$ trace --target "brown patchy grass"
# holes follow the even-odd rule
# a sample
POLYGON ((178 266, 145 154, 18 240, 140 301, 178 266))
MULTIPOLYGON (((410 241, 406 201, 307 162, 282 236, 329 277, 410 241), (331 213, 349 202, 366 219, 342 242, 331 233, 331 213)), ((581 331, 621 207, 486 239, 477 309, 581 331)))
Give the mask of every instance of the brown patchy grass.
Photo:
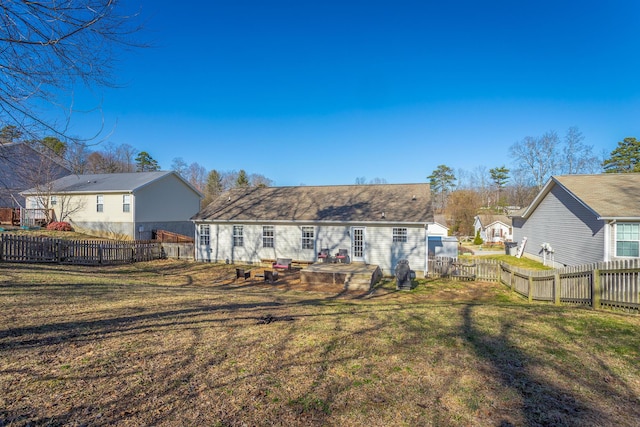
POLYGON ((160 261, 123 266, 94 268, 42 265, 0 264, 0 426, 53 425, 209 425, 213 426, 320 425, 478 425, 605 425, 634 426, 640 418, 640 316, 527 303, 498 284, 422 280, 411 292, 395 292, 393 282, 387 280, 367 295, 301 291, 298 273, 286 273, 276 286, 253 280, 236 280, 233 266, 160 261))

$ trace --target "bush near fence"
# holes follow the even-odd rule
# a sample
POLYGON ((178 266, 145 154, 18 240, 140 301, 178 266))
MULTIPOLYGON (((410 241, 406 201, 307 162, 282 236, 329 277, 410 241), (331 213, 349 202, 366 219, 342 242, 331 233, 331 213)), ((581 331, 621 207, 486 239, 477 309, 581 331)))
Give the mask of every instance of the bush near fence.
POLYGON ((161 244, 157 242, 147 242, 143 241, 127 242, 104 241, 98 240, 69 240, 41 237, 19 236, 7 234, 1 234, 0 239, 0 261, 15 262, 55 263, 64 264, 99 265, 129 263, 154 260, 162 258, 162 251, 161 244))
POLYGON ((640 313, 640 259, 604 262, 551 270, 534 271, 512 266, 506 263, 493 260, 476 259, 473 264, 460 263, 456 258, 434 257, 429 259, 430 266, 429 273, 430 277, 447 277, 460 279, 472 276, 477 280, 495 281, 503 284, 530 301, 548 301, 557 305, 568 304, 591 306, 595 309, 605 308, 618 309, 640 313))

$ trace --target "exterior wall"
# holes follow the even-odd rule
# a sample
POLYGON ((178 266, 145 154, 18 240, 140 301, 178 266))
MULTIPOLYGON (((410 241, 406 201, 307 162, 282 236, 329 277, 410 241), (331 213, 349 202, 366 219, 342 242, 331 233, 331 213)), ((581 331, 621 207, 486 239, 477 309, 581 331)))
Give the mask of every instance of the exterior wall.
MULTIPOLYGON (((123 193, 103 193, 103 212, 97 212, 97 194, 56 195, 56 205, 51 206, 57 220, 63 220, 69 222, 77 231, 100 236, 121 239, 134 239, 133 211, 134 199, 132 195, 130 212, 123 212, 123 193)), ((28 196, 25 203, 31 203, 31 200, 37 200, 36 196, 28 196)))
POLYGON ((638 224, 639 221, 616 221, 618 222, 609 223, 604 226, 609 229, 608 252, 610 259, 608 260, 613 261, 634 259, 636 258, 630 257, 616 257, 617 233, 617 226, 620 224, 638 224))
POLYGON ((483 240, 494 243, 499 242, 510 241, 512 238, 509 227, 501 222, 496 222, 489 225, 486 229, 481 232, 481 236, 484 236, 483 240))
POLYGON ((194 235, 194 226, 190 219, 200 209, 200 196, 174 175, 168 175, 139 189, 133 194, 127 192, 103 194, 103 212, 97 212, 97 194, 57 195, 57 203, 53 208, 57 219, 62 220, 63 210, 69 214, 64 220, 68 221, 76 230, 100 236, 113 238, 147 240, 151 239, 153 230, 161 229, 189 236, 194 235), (123 197, 126 193, 130 195, 130 212, 123 212, 123 197))
POLYGON ((428 226, 428 231, 429 235, 446 236, 448 236, 448 228, 438 223, 429 223, 428 226))
POLYGON ((364 239, 365 243, 364 256, 364 263, 378 265, 385 275, 393 275, 395 266, 400 259, 408 259, 411 268, 419 274, 424 274, 426 254, 426 231, 423 227, 412 227, 400 226, 407 228, 407 242, 393 243, 393 226, 379 226, 350 224, 336 225, 290 224, 265 224, 274 226, 274 248, 262 248, 262 224, 220 223, 209 223, 210 231, 210 246, 206 247, 200 244, 200 224, 208 224, 199 222, 195 225, 196 259, 200 261, 239 263, 259 263, 261 259, 291 258, 297 261, 317 262, 320 249, 329 249, 329 253, 334 254, 340 249, 347 249, 352 258, 352 246, 351 239, 353 227, 360 226, 365 228, 364 239), (302 226, 314 226, 314 249, 301 249, 302 226), (233 225, 243 225, 244 247, 233 247, 233 225))
POLYGON ((187 221, 200 210, 200 196, 173 174, 170 174, 139 189, 134 193, 135 197, 135 222, 139 223, 166 222, 187 221))
POLYGON ((556 266, 569 266, 604 261, 604 222, 596 219, 595 215, 558 186, 554 186, 533 212, 528 219, 513 218, 514 241, 520 243, 525 236, 527 240, 524 251, 525 255, 531 258, 542 260, 543 256, 541 244, 548 243, 554 251, 553 256, 556 266))

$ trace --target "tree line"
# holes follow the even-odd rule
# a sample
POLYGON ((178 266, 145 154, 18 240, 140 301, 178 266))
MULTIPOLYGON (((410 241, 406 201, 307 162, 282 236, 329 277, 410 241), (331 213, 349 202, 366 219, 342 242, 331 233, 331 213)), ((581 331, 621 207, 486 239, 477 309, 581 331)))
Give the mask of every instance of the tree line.
MULTIPOLYGON (((55 136, 47 136, 42 138, 24 137, 19 127, 11 125, 6 125, 0 129, 0 144, 23 143, 53 159, 64 166, 75 174, 123 173, 157 171, 161 169, 161 165, 146 151, 140 151, 128 144, 116 144, 112 143, 101 145, 100 149, 95 149, 84 143, 76 141, 66 142, 55 136)), ((181 157, 173 159, 171 169, 179 174, 195 188, 204 195, 202 205, 206 205, 223 192, 236 187, 264 187, 274 185, 272 180, 260 174, 249 174, 245 170, 235 171, 208 170, 203 166, 195 162, 188 164, 181 157)), ((50 174, 40 174, 42 179, 50 179, 50 174)))
POLYGON ((439 165, 427 178, 431 186, 435 214, 442 216, 454 235, 473 236, 473 225, 475 216, 479 213, 492 214, 506 214, 529 205, 538 192, 552 175, 640 172, 640 142, 633 137, 628 137, 618 143, 616 148, 607 156, 603 154, 601 159, 593 153, 593 147, 584 143, 584 134, 576 127, 570 127, 562 139, 553 130, 536 137, 528 136, 514 143, 508 150, 513 163, 512 168, 502 165, 488 169, 484 166, 480 166, 471 172, 460 170, 456 173, 452 168, 444 164, 439 165))

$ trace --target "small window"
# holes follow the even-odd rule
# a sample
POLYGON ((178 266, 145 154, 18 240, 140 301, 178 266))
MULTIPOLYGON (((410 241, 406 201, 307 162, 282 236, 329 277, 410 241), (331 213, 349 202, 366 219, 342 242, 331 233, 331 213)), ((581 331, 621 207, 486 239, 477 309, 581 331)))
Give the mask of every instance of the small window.
POLYGON ((302 249, 314 249, 314 227, 304 227, 303 225, 302 230, 302 249))
POLYGON ((263 226, 263 247, 268 248, 273 248, 274 246, 274 226, 263 226))
POLYGON ((233 246, 236 247, 242 247, 244 242, 243 241, 243 226, 233 226, 233 246))
POLYGON ((123 196, 123 212, 130 212, 130 207, 131 195, 126 194, 124 195, 123 196))
POLYGON ((640 257, 640 224, 636 224, 628 223, 630 224, 618 223, 616 226, 616 256, 621 257, 640 257))
POLYGON ((55 195, 51 195, 50 202, 51 206, 56 206, 57 204, 57 196, 55 195))
POLYGON ((97 195, 96 202, 97 200, 97 206, 96 204, 97 212, 103 212, 104 208, 104 199, 103 195, 97 195))
POLYGON ((203 224, 199 226, 199 239, 200 245, 209 246, 210 244, 210 227, 211 226, 203 224))
POLYGON ((407 241, 407 228, 393 228, 393 233, 392 240, 393 242, 397 242, 406 243, 407 241))

